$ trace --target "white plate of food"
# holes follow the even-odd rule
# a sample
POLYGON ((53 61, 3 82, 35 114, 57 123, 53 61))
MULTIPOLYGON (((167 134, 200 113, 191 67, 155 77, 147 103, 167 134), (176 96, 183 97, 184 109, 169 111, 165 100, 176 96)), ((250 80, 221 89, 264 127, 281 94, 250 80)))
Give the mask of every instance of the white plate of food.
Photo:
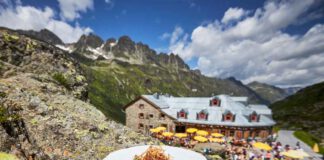
POLYGON ((186 149, 177 147, 165 146, 152 146, 146 145, 144 146, 139 146, 123 149, 111 153, 103 160, 144 160, 148 159, 157 160, 206 160, 206 159, 202 154, 186 149))

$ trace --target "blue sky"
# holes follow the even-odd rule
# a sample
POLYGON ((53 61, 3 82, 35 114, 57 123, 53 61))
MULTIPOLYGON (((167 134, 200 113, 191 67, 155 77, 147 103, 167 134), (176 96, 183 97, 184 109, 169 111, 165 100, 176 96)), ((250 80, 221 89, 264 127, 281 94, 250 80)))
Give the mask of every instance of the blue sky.
POLYGON ((74 42, 83 34, 93 32, 105 40, 111 37, 117 38, 123 35, 129 35, 134 41, 148 44, 151 48, 168 53, 173 52, 183 58, 191 67, 200 69, 204 75, 224 78, 233 76, 245 83, 253 81, 258 81, 280 86, 304 86, 319 82, 324 80, 324 37, 324 0, 276 0, 272 1, 250 0, 243 1, 239 0, 103 0, 53 0, 49 1, 31 0, 2 0, 0 4, 0 25, 15 29, 29 29, 38 30, 46 28, 52 31, 67 43, 74 42))
MULTIPOLYGON (((251 0, 244 2, 236 0, 221 1, 213 0, 205 0, 201 1, 197 0, 111 0, 109 4, 102 0, 95 0, 94 3, 93 9, 90 9, 86 12, 81 13, 82 17, 68 23, 73 25, 76 21, 82 26, 89 26, 96 34, 100 35, 103 39, 107 39, 111 37, 119 37, 123 35, 128 35, 136 41, 141 41, 148 44, 153 48, 167 48, 170 42, 160 39, 161 35, 166 32, 172 32, 175 26, 181 26, 186 31, 191 31, 196 27, 204 23, 212 21, 222 18, 226 10, 231 7, 242 7, 249 10, 252 10, 262 5, 265 1, 255 0, 251 0)), ((29 5, 42 8, 48 6, 52 7, 59 13, 59 1, 22 0, 22 5, 29 5)))

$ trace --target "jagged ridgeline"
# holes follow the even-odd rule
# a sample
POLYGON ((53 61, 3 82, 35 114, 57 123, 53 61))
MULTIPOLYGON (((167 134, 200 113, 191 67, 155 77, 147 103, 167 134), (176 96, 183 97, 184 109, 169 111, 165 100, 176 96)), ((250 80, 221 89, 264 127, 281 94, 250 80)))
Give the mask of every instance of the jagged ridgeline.
POLYGON ((141 94, 166 93, 176 96, 210 96, 214 94, 226 94, 240 96, 248 96, 251 103, 264 103, 268 104, 270 101, 263 99, 251 89, 233 78, 225 79, 207 77, 201 74, 199 70, 191 70, 187 64, 177 55, 173 54, 158 53, 146 45, 140 42, 134 42, 129 36, 123 36, 118 39, 110 38, 105 41, 95 34, 83 35, 76 43, 68 44, 63 44, 58 41, 56 36, 51 36, 46 29, 39 32, 29 31, 20 32, 26 35, 54 44, 58 47, 66 51, 73 57, 75 61, 79 62, 85 74, 88 84, 90 102, 103 112, 107 117, 116 120, 120 122, 124 122, 125 116, 122 110, 123 106, 141 94))
POLYGON ((87 77, 89 85, 89 97, 91 102, 101 110, 109 117, 124 123, 124 114, 120 108, 141 94, 152 94, 156 92, 170 94, 174 96, 210 96, 213 94, 226 94, 240 96, 248 96, 252 103, 269 103, 260 97, 252 90, 233 78, 227 79, 223 79, 207 77, 201 74, 199 70, 190 70, 189 66, 177 55, 173 54, 158 53, 141 42, 137 43, 133 41, 127 36, 122 36, 117 40, 113 38, 104 41, 99 37, 93 34, 87 36, 83 35, 77 43, 60 47, 70 51, 73 56, 81 62, 87 77))

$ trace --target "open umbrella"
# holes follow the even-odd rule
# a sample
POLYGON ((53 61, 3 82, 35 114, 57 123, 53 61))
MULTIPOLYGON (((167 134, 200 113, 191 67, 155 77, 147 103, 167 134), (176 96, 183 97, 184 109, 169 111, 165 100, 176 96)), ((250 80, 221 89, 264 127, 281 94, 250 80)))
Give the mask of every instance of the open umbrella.
POLYGON ((188 133, 194 133, 199 129, 195 128, 189 128, 185 131, 188 133))
POLYGON ((177 133, 173 136, 180 138, 186 138, 187 136, 187 134, 185 133, 177 133))
POLYGON ((165 132, 161 134, 166 137, 170 137, 174 135, 173 133, 169 132, 165 132))
POLYGON ((195 135, 194 140, 196 140, 200 142, 207 142, 209 140, 207 138, 200 136, 196 136, 195 135))
POLYGON ((302 159, 305 157, 309 157, 309 155, 305 152, 301 150, 290 150, 286 152, 282 152, 282 155, 286 156, 291 158, 302 159))
POLYGON ((313 147, 313 151, 317 153, 319 152, 319 147, 317 143, 315 143, 313 147))
POLYGON ((160 131, 165 131, 166 129, 166 127, 156 127, 158 128, 154 128, 160 131))
POLYGON ((218 133, 212 133, 211 135, 214 137, 223 137, 225 135, 218 133))
POLYGON ((156 133, 161 132, 159 130, 155 129, 150 129, 151 134, 152 133, 156 133))
POLYGON ((202 136, 207 136, 208 134, 208 132, 204 130, 198 130, 196 133, 197 135, 202 136))
POLYGON ((253 144, 254 147, 268 151, 272 150, 271 146, 270 146, 267 144, 261 142, 257 142, 253 144))

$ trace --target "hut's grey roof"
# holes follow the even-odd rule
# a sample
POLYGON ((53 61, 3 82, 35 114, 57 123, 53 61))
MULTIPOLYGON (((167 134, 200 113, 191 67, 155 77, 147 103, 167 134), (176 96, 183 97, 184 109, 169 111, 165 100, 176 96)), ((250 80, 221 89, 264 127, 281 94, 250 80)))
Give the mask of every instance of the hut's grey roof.
POLYGON ((153 103, 163 111, 170 116, 176 119, 180 122, 194 123, 198 124, 215 125, 240 126, 249 126, 253 127, 262 126, 271 126, 275 124, 274 120, 272 118, 272 113, 270 109, 265 105, 247 105, 247 97, 233 97, 226 95, 219 95, 212 97, 176 97, 160 95, 159 96, 155 95, 143 95, 143 97, 153 103), (235 121, 222 121, 222 116, 226 111, 230 111, 231 113, 235 115, 235 121), (196 114, 203 110, 208 113, 208 120, 197 120, 196 114), (254 110, 260 117, 258 122, 249 122, 249 117, 254 110), (219 107, 210 107, 210 100, 217 97, 221 102, 219 107), (187 119, 177 118, 177 113, 183 109, 188 113, 187 119))

